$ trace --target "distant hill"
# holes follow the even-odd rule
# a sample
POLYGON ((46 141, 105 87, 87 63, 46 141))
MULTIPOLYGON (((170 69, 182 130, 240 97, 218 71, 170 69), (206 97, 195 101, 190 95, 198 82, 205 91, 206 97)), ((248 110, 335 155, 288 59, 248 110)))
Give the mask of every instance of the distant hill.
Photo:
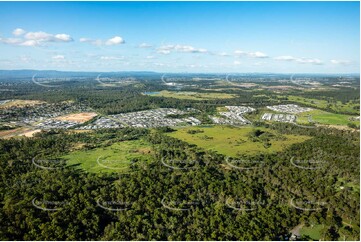
POLYGON ((319 74, 305 73, 301 74, 285 73, 167 73, 163 72, 143 71, 130 71, 108 72, 96 72, 74 71, 67 71, 45 70, 37 70, 26 69, 22 70, 0 70, 0 79, 4 79, 8 78, 17 79, 30 78, 35 74, 39 77, 55 77, 59 78, 74 77, 95 77, 99 75, 105 76, 140 77, 147 77, 156 76, 158 77, 164 74, 168 76, 181 76, 188 77, 186 76, 209 77, 213 77, 229 75, 232 77, 240 76, 240 77, 263 78, 288 78, 293 75, 298 78, 303 77, 355 77, 359 77, 359 74, 355 73, 343 74, 319 74))
POLYGON ((36 74, 38 78, 39 77, 56 77, 60 78, 69 77, 92 77, 96 76, 100 74, 110 76, 140 76, 159 75, 158 73, 149 71, 132 71, 110 72, 87 72, 67 71, 45 70, 0 70, 0 77, 1 79, 8 78, 31 78, 31 77, 36 74))

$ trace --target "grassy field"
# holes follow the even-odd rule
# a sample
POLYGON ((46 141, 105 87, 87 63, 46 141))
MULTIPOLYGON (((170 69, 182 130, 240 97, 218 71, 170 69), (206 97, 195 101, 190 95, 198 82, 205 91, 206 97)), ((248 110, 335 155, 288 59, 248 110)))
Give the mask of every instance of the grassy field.
POLYGON ((359 106, 359 104, 351 104, 353 103, 342 104, 342 102, 338 101, 334 103, 329 103, 325 100, 312 99, 308 98, 301 97, 295 96, 288 96, 288 100, 293 101, 300 103, 309 105, 318 108, 327 108, 328 104, 332 105, 330 107, 333 111, 338 112, 343 112, 352 113, 356 115, 359 114, 360 110, 358 109, 353 109, 357 106, 359 106))
POLYGON ((233 98, 236 96, 235 95, 223 93, 204 93, 190 92, 186 92, 178 91, 180 92, 163 90, 164 91, 156 92, 153 94, 149 94, 147 95, 162 97, 167 97, 181 99, 196 100, 200 100, 219 99, 224 99, 233 98))
POLYGON ((312 227, 302 227, 302 229, 300 231, 301 235, 305 236, 309 236, 312 240, 320 240, 321 236, 321 231, 324 225, 322 225, 318 224, 320 225, 315 225, 312 227))
POLYGON ((256 128, 248 126, 246 127, 214 126, 209 127, 202 127, 196 128, 192 127, 180 128, 175 132, 169 133, 168 135, 198 146, 205 149, 212 150, 224 155, 236 157, 239 154, 246 154, 253 155, 262 152, 270 153, 279 151, 292 144, 302 142, 310 138, 309 136, 281 135, 272 130, 264 128, 256 128), (268 135, 273 135, 269 141, 270 147, 264 146, 264 142, 254 141, 249 138, 249 134, 258 129, 264 132, 268 135), (195 130, 202 131, 191 134, 190 130, 195 130))
POLYGON ((333 125, 346 125, 349 123, 353 123, 359 126, 360 122, 358 121, 350 121, 350 118, 354 116, 339 114, 337 114, 328 112, 320 110, 312 110, 312 111, 300 113, 301 114, 297 114, 297 122, 301 124, 307 124, 309 123, 308 116, 310 115, 312 121, 320 124, 333 125))
MULTIPOLYGON (((297 123, 302 125, 305 124, 310 124, 308 116, 311 116, 310 121, 311 121, 317 124, 328 125, 337 125, 346 126, 350 123, 352 123, 358 126, 360 125, 360 121, 356 120, 350 120, 350 118, 355 117, 357 116, 353 115, 350 115, 338 114, 327 112, 322 110, 314 109, 314 110, 307 112, 300 113, 296 114, 297 118, 297 123)), ((258 112, 249 113, 244 115, 245 117, 246 118, 252 121, 260 121, 263 114, 266 113, 281 113, 265 108, 260 108, 259 107, 258 112)))
POLYGON ((88 172, 125 172, 133 160, 143 161, 147 162, 151 160, 152 154, 151 147, 145 141, 141 140, 135 140, 133 141, 127 141, 116 143, 110 146, 102 148, 98 148, 90 150, 85 150, 75 151, 69 154, 62 157, 67 160, 67 165, 75 165, 79 164, 80 168, 81 168, 88 172))

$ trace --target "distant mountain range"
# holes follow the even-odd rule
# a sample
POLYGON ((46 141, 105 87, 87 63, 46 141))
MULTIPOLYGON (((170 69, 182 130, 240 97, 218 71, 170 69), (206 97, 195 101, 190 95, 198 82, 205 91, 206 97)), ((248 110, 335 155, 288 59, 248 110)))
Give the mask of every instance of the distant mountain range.
MULTIPOLYGON (((9 78, 30 78, 36 74, 38 78, 39 77, 56 77, 60 78, 71 77, 93 77, 98 75, 117 76, 131 76, 135 77, 140 76, 157 76, 165 74, 165 73, 150 71, 130 71, 108 72, 96 72, 74 71, 68 71, 46 70, 37 70, 25 69, 23 70, 0 70, 0 79, 9 78)), ((286 74, 288 73, 228 73, 232 75, 244 75, 256 77, 277 76, 287 76, 292 75, 292 73, 286 74)), ((356 73, 344 74, 322 74, 300 73, 295 75, 312 76, 323 76, 327 77, 344 76, 357 77, 361 74, 356 73)), ((194 76, 194 75, 203 76, 211 76, 226 75, 227 73, 222 74, 223 73, 167 73, 167 75, 194 76)))

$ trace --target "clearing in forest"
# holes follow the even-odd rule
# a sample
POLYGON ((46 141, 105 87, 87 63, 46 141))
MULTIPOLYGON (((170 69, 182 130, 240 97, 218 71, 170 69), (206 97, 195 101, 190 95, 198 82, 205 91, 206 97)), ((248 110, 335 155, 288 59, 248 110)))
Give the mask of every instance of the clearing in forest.
POLYGON ((118 142, 106 147, 103 147, 91 149, 84 149, 72 152, 69 154, 62 157, 66 160, 68 165, 78 165, 86 171, 95 173, 102 172, 106 172, 110 173, 115 172, 122 173, 127 171, 132 162, 149 162, 152 157, 152 150, 150 145, 146 142, 142 140, 134 140, 128 141, 118 142))
POLYGON ((0 109, 3 109, 13 107, 18 107, 31 106, 45 103, 44 101, 36 100, 11 100, 2 104, 0 104, 0 109))
POLYGON ((296 143, 299 143, 311 138, 311 137, 304 135, 282 135, 276 131, 262 127, 254 127, 248 126, 242 127, 220 126, 211 126, 203 127, 201 126, 196 128, 194 127, 179 128, 174 132, 168 133, 169 136, 179 139, 191 144, 194 144, 201 148, 209 150, 213 150, 223 155, 235 157, 242 154, 253 155, 260 153, 270 153, 280 151, 289 146, 296 143))

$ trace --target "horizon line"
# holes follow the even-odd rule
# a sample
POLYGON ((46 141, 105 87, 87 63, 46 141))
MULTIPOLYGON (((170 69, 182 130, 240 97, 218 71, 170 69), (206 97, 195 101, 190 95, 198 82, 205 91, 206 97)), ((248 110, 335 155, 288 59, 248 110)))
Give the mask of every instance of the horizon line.
POLYGON ((162 71, 144 70, 136 70, 104 71, 98 71, 92 70, 88 71, 82 70, 66 70, 46 69, 0 69, 0 71, 37 71, 41 72, 50 71, 62 72, 79 73, 114 73, 131 72, 135 73, 146 72, 151 72, 157 74, 216 74, 214 75, 221 74, 226 74, 224 75, 231 74, 307 74, 328 75, 336 75, 340 74, 345 75, 356 75, 360 76, 360 72, 336 72, 332 73, 312 72, 183 72, 162 71))

